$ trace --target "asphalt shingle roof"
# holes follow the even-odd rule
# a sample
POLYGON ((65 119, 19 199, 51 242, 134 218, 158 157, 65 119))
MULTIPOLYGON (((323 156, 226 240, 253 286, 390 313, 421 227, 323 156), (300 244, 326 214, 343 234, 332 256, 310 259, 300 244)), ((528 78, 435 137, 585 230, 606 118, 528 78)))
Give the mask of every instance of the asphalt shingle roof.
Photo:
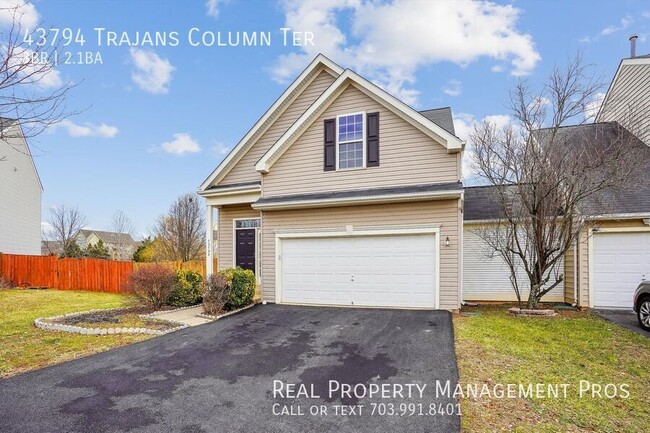
MULTIPOLYGON (((650 177, 646 176, 650 173, 650 148, 639 140, 631 139, 629 145, 632 151, 638 152, 643 175, 636 180, 634 187, 622 188, 604 192, 598 196, 585 201, 583 212, 589 215, 629 214, 640 213, 650 213, 650 177)), ((492 186, 465 187, 464 220, 469 221, 491 220, 501 218, 499 206, 494 200, 496 187, 492 186)), ((582 140, 587 139, 595 146, 606 143, 614 134, 618 134, 620 126, 614 122, 570 126, 560 129, 558 133, 567 134, 566 138, 570 144, 572 137, 582 140)))
POLYGON ((444 107, 440 108, 425 110, 420 112, 423 116, 444 129, 451 134, 456 135, 455 132, 453 120, 450 107, 444 107))

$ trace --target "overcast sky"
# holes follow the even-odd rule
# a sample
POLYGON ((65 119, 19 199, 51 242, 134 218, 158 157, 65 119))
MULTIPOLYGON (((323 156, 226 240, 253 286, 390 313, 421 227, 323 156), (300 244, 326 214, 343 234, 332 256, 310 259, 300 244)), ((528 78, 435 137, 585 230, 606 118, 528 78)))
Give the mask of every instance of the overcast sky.
MULTIPOLYGON (((465 140, 473 122, 489 116, 498 121, 506 121, 505 98, 508 90, 519 78, 539 82, 554 66, 580 51, 602 79, 609 83, 621 58, 629 56, 629 34, 639 33, 639 53, 650 53, 650 3, 633 1, 589 2, 526 1, 508 2, 369 2, 350 0, 323 2, 284 1, 264 2, 229 0, 190 1, 60 1, 35 1, 24 9, 23 26, 70 29, 76 40, 60 50, 64 57, 68 51, 76 64, 58 64, 56 72, 41 84, 53 86, 69 80, 78 84, 68 99, 70 110, 87 109, 30 142, 44 187, 43 220, 47 220, 50 207, 63 203, 79 206, 86 213, 91 228, 108 229, 112 213, 120 208, 134 220, 139 235, 145 232, 178 194, 194 191, 290 82, 319 51, 338 63, 356 70, 417 109, 451 106, 458 135, 465 140), (258 41, 270 34, 271 46, 207 46, 220 31, 222 45, 239 32, 257 33, 258 41), (288 27, 299 32, 312 32, 314 45, 305 42, 304 33, 294 36, 279 29, 288 27), (78 64, 79 51, 85 57, 95 64, 78 64), (145 32, 154 37, 154 47, 146 41, 145 32)), ((16 4, 18 0, 0 0, 0 7, 16 4)), ((7 26, 7 14, 0 16, 0 26, 7 26)))

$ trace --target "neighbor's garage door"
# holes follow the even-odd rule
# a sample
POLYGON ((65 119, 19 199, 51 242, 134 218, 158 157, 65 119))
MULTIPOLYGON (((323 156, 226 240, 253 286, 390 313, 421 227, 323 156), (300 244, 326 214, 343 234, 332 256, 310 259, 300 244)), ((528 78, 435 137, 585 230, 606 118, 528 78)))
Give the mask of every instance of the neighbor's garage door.
MULTIPOLYGON (((463 299, 470 301, 517 301, 510 277, 510 269, 502 258, 497 254, 492 252, 484 240, 471 230, 465 229, 464 233, 463 264, 463 299)), ((520 265, 517 269, 517 283, 519 287, 522 300, 527 300, 530 284, 524 268, 520 265)), ((564 284, 560 283, 543 297, 541 301, 550 302, 564 302, 564 284)), ((564 262, 562 258, 555 272, 564 273, 564 262)), ((555 273, 551 273, 551 284, 555 282, 555 273)))
POLYGON ((434 234, 408 235, 305 238, 289 238, 281 240, 281 302, 287 303, 360 306, 434 308, 436 284, 436 243, 434 234))
POLYGON ((632 308, 634 291, 642 280, 650 277, 650 232, 627 232, 625 233, 595 233, 593 237, 593 268, 592 272, 593 280, 593 306, 597 308, 632 308))

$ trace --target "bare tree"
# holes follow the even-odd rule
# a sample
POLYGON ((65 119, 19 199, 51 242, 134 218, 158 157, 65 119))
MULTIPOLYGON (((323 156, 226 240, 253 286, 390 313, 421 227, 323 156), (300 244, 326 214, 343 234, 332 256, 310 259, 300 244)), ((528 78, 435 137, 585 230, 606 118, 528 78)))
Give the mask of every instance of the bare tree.
MULTIPOLYGON (((22 24, 26 11, 26 4, 17 4, 16 6, 0 7, 0 13, 5 19, 0 21, 0 139, 16 138, 18 133, 28 139, 41 133, 49 126, 58 122, 73 114, 66 109, 65 102, 67 94, 76 85, 62 80, 55 69, 54 60, 61 42, 66 40, 61 34, 57 42, 52 36, 42 39, 40 34, 30 35, 35 30, 26 28, 22 24), (9 128, 5 126, 19 124, 20 128, 9 128), (3 25, 6 20, 9 24, 3 25)), ((76 35, 66 33, 65 37, 74 38, 76 35)))
POLYGON ((79 248, 75 248, 76 242, 76 236, 86 223, 86 218, 78 208, 65 205, 61 205, 50 210, 50 215, 49 222, 51 229, 45 235, 48 239, 57 243, 62 247, 62 256, 68 256, 70 251, 75 251, 79 248))
POLYGON ((160 243, 163 254, 166 259, 188 261, 204 258, 205 224, 204 216, 199 197, 194 194, 186 194, 177 198, 171 206, 167 214, 160 217, 156 223, 154 230, 155 237, 160 243))
POLYGON ((132 256, 132 249, 133 245, 127 236, 122 235, 128 235, 132 238, 135 231, 135 227, 131 219, 123 211, 119 210, 112 215, 111 230, 118 234, 113 241, 116 258, 120 260, 123 260, 132 256))
POLYGON ((603 199, 623 190, 633 182, 640 167, 641 154, 648 158, 648 149, 629 131, 615 122, 584 125, 584 111, 601 87, 594 79, 578 54, 564 69, 555 68, 539 92, 533 92, 526 82, 520 82, 511 92, 509 105, 512 123, 500 128, 488 121, 476 126, 470 138, 475 148, 474 162, 480 177, 492 186, 493 199, 500 214, 499 221, 476 230, 476 234, 484 240, 491 253, 501 257, 509 267, 513 288, 521 305, 521 293, 526 286, 530 289, 526 307, 534 309, 544 295, 563 282, 562 258, 589 226, 594 224, 590 216, 608 213, 603 199), (517 281, 522 270, 528 281, 517 281))

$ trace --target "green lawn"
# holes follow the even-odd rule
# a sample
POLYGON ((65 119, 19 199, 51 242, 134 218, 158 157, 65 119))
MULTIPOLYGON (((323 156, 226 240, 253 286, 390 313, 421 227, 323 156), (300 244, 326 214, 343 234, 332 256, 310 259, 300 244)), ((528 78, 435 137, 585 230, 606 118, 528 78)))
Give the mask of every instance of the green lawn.
POLYGON ((151 337, 142 334, 132 335, 117 335, 95 336, 40 330, 33 326, 33 319, 93 309, 113 308, 127 305, 132 301, 130 297, 122 295, 79 291, 33 290, 9 289, 11 290, 0 290, 0 305, 2 309, 0 313, 0 377, 5 377, 124 345, 151 337))
POLYGON ((650 387, 650 339, 605 321, 587 312, 565 312, 555 318, 517 318, 507 315, 506 307, 480 307, 462 310, 480 312, 478 316, 455 315, 454 320, 456 342, 461 384, 527 383, 570 383, 568 398, 465 399, 461 401, 463 431, 476 432, 510 431, 515 432, 650 432, 650 402, 648 391, 650 387), (591 398, 591 393, 579 398, 578 388, 580 379, 601 384, 629 384, 629 398, 591 398))

